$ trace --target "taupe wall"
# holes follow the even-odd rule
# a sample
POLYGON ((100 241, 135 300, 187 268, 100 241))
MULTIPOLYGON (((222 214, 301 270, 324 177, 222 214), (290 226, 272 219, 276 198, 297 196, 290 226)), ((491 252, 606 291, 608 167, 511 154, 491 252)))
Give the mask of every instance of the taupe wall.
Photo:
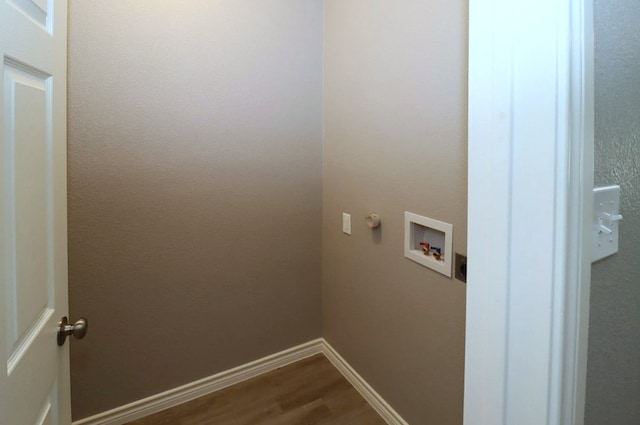
POLYGON ((327 0, 324 5, 324 65, 322 0, 218 1, 192 0, 176 3, 83 0, 70 5, 69 120, 69 163, 70 299, 73 316, 88 315, 92 330, 85 341, 72 344, 72 382, 74 419, 86 417, 321 336, 321 299, 325 338, 411 423, 461 424, 462 413, 465 285, 447 278, 403 258, 403 211, 408 210, 454 224, 454 250, 466 251, 466 108, 467 2, 327 0), (383 227, 374 233, 364 226, 364 216, 370 209, 382 214, 383 227), (353 214, 353 236, 341 233, 341 212, 353 214), (324 71, 324 178, 322 172, 323 65, 324 71))
POLYGON ((467 20, 468 1, 385 1, 325 0, 325 121, 323 203, 323 335, 369 383, 411 424, 457 425, 462 424, 465 285, 416 264, 403 256, 403 214, 406 210, 454 224, 454 250, 466 253, 467 20), (365 226, 364 216, 370 210, 380 213, 383 224, 379 231, 373 232, 365 226), (352 214, 352 236, 345 236, 341 230, 342 211, 352 214))
POLYGON ((197 0, 173 1, 83 0, 70 3, 69 57, 69 258, 71 315, 88 315, 91 329, 85 341, 72 343, 72 377, 73 417, 79 419, 184 384, 321 336, 320 291, 322 84, 322 2, 318 0, 223 1, 197 0))
POLYGON ((636 0, 595 0, 594 4, 595 24, 595 134, 596 145, 595 170, 595 186, 619 184, 621 188, 621 212, 624 218, 620 225, 620 245, 618 254, 594 264, 592 268, 592 279, 585 425, 613 424, 620 425, 636 425, 640 423, 640 176, 640 25, 640 3, 636 0))

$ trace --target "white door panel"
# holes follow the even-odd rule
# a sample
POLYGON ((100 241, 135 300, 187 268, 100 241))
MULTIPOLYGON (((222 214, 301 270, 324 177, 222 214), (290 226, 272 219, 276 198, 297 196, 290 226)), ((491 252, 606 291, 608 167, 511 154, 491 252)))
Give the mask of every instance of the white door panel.
POLYGON ((59 348, 56 342, 56 328, 61 317, 67 314, 66 177, 66 1, 42 0, 0 0, 0 53, 1 57, 0 104, 0 405, 0 425, 26 425, 37 424, 68 425, 70 420, 68 364, 69 360, 68 344, 59 348))

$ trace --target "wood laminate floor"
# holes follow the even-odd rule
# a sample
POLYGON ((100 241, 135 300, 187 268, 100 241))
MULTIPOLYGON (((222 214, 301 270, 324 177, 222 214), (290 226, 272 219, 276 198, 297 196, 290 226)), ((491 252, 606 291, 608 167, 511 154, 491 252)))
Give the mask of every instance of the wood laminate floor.
POLYGON ((133 422, 126 425, 385 425, 386 423, 333 366, 323 355, 319 354, 247 381, 133 422))

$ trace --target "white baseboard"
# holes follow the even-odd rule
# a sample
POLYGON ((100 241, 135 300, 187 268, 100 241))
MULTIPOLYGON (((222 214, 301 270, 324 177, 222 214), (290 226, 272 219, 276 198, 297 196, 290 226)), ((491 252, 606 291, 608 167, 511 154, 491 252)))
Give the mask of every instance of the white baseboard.
POLYGON ((328 359, 354 387, 381 417, 390 425, 409 425, 402 418, 324 339, 318 339, 309 342, 226 371, 211 376, 155 395, 72 423, 75 425, 121 425, 178 405, 220 390, 317 354, 323 353, 328 359))
POLYGON ((318 339, 240 366, 182 386, 154 395, 78 421, 74 421, 72 425, 121 425, 181 404, 258 376, 303 359, 323 352, 323 339, 318 339))
POLYGON ((322 341, 322 352, 328 359, 341 373, 383 419, 390 425, 407 425, 409 424, 379 395, 338 353, 324 338, 322 341))

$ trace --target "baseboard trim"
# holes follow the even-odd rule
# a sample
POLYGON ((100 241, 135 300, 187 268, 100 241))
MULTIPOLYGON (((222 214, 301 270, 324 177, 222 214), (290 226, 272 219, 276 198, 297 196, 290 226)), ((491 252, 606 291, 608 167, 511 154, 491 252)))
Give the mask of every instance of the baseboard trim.
POLYGON ((122 425, 128 422, 133 421, 220 390, 317 354, 323 354, 341 373, 383 419, 390 425, 409 425, 337 352, 327 341, 321 338, 214 375, 152 396, 78 421, 74 421, 72 425, 122 425))
POLYGON ((342 374, 350 383, 372 407, 389 425, 407 425, 409 424, 380 396, 338 353, 324 338, 322 341, 322 352, 327 358, 342 374))
POLYGON ((323 339, 317 339, 246 364, 176 388, 152 396, 96 415, 73 422, 73 425, 121 425, 181 404, 247 380, 317 354, 323 353, 323 339))

